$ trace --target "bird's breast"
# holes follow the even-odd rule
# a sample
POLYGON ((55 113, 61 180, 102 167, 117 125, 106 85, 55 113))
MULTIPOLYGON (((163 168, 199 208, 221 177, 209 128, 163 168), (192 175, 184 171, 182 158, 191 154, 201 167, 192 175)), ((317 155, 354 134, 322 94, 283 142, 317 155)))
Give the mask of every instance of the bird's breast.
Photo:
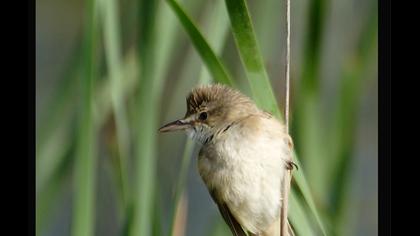
POLYGON ((230 129, 228 134, 222 138, 202 147, 199 154, 198 165, 199 172, 203 180, 207 186, 216 196, 221 201, 225 202, 239 222, 251 232, 258 232, 275 220, 278 216, 280 204, 280 190, 281 180, 284 175, 284 160, 287 154, 287 147, 283 141, 282 137, 273 135, 269 132, 259 132, 258 136, 237 129, 241 127, 235 127, 230 129))

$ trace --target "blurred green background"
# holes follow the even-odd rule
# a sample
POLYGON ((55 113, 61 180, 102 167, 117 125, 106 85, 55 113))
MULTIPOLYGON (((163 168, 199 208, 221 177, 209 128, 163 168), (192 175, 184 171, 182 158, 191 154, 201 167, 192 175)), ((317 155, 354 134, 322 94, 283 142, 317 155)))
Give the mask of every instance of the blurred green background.
MULTIPOLYGON (((92 0, 36 0, 36 232, 40 235, 230 235, 196 170, 196 156, 199 149, 181 133, 161 135, 156 132, 163 123, 185 115, 185 96, 197 84, 218 81, 203 63, 203 56, 197 52, 201 48, 193 45, 194 37, 188 34, 175 11, 166 1, 92 0)), ((378 235, 377 134, 378 115, 377 84, 377 0, 291 0, 291 131, 300 165, 299 172, 305 174, 311 197, 328 235, 378 235)), ((200 31, 233 79, 236 87, 251 97, 252 92, 231 27, 230 14, 223 0, 200 1, 194 0, 178 0, 179 4, 200 31)), ((285 12, 285 1, 275 0, 246 0, 265 68, 281 112, 284 104, 285 12)), ((291 222, 299 235, 323 235, 303 191, 293 183, 297 201, 290 209, 293 213, 291 222)))

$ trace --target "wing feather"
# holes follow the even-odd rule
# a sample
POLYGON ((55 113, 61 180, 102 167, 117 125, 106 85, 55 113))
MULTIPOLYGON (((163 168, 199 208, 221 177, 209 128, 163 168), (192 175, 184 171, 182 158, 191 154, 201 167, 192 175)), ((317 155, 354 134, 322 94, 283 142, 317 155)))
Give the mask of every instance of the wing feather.
POLYGON ((218 200, 214 191, 209 191, 214 201, 217 205, 220 212, 227 225, 228 225, 234 236, 247 236, 241 226, 232 214, 226 204, 218 200))

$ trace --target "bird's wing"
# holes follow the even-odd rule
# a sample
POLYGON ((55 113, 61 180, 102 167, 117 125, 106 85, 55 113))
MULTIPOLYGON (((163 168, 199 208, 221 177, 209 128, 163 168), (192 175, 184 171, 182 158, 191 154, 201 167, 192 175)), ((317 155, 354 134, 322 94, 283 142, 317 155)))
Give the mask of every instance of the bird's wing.
POLYGON ((214 191, 209 191, 214 201, 217 205, 220 212, 227 225, 228 225, 234 236, 246 236, 246 234, 239 223, 238 222, 232 214, 226 204, 218 200, 216 196, 214 191))

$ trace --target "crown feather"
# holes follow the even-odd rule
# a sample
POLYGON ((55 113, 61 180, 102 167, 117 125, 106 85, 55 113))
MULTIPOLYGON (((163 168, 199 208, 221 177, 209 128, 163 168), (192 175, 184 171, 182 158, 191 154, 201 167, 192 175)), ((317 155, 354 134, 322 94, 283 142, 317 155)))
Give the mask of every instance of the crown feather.
POLYGON ((215 84, 213 85, 204 85, 193 89, 189 94, 186 99, 188 113, 192 113, 200 109, 202 105, 208 104, 210 102, 217 102, 238 101, 251 102, 249 98, 243 95, 237 91, 227 86, 219 84, 215 84))

